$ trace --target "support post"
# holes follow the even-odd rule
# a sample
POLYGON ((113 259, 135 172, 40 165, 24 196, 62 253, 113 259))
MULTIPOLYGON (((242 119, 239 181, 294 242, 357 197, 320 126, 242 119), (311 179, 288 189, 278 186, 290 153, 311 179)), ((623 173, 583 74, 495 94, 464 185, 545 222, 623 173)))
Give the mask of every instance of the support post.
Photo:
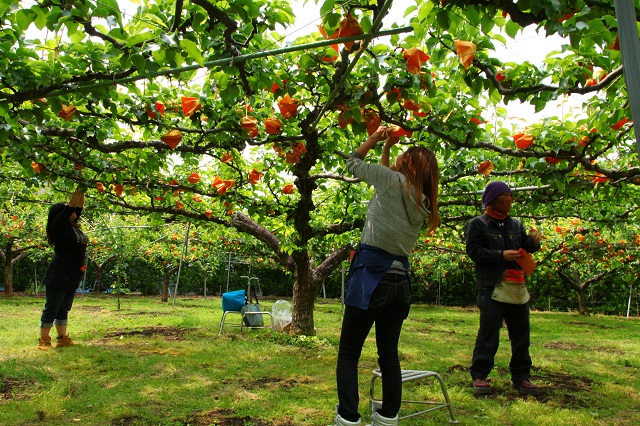
POLYGON ((180 259, 178 271, 176 280, 176 284, 174 290, 174 295, 173 306, 175 306, 177 296, 178 288, 183 260, 185 256, 188 244, 188 240, 190 225, 191 223, 189 222, 186 230, 184 239, 183 243, 183 247, 182 254, 180 259))
MULTIPOLYGON (((618 24, 618 35, 623 64, 624 75, 629 101, 631 112, 631 119, 636 123, 640 123, 640 42, 636 20, 636 12, 633 0, 614 0, 615 13, 618 24)), ((635 134, 637 151, 640 157, 640 132, 636 131, 635 134)))

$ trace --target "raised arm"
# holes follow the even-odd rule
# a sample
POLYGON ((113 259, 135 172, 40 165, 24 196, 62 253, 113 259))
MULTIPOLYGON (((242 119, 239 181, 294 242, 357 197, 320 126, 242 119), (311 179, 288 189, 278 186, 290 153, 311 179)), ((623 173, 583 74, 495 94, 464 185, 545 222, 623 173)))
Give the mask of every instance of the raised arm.
POLYGON ((76 189, 72 195, 72 196, 69 202, 69 206, 72 207, 77 208, 75 207, 83 208, 84 204, 85 197, 83 192, 79 189, 76 189))
POLYGON ((390 151, 391 147, 398 143, 400 138, 389 136, 384 143, 380 164, 386 167, 390 167, 390 151))
POLYGON ((364 158, 373 147, 381 140, 382 140, 386 129, 384 126, 380 126, 377 130, 362 143, 355 151, 359 154, 364 158))

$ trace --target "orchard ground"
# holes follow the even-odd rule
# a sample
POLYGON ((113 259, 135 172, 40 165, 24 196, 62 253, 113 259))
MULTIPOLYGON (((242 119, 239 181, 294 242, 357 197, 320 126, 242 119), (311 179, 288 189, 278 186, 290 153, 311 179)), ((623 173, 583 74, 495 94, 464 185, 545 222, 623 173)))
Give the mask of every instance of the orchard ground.
MULTIPOLYGON (((335 403, 335 365, 342 315, 340 301, 318 299, 315 308, 316 337, 295 337, 266 330, 243 330, 227 328, 218 336, 222 313, 220 297, 179 297, 175 303, 160 303, 159 297, 121 296, 119 307, 115 295, 79 295, 70 314, 69 332, 78 346, 46 351, 37 351, 38 321, 45 298, 19 294, 13 298, 1 298, 0 399, 0 425, 23 425, 232 425, 327 425, 331 420, 335 403)), ((403 329, 400 346, 402 368, 437 371, 444 377, 457 419, 464 425, 632 425, 640 423, 640 319, 597 315, 586 317, 571 313, 532 311, 532 336, 533 380, 543 388, 540 397, 523 397, 511 388, 508 369, 509 343, 505 329, 491 380, 496 392, 490 397, 474 397, 467 370, 479 321, 476 307, 458 308, 414 304, 403 329)), ((378 364, 372 332, 364 348, 360 366, 361 411, 368 422, 367 401, 370 373, 378 364)), ((410 399, 438 399, 442 397, 436 380, 405 384, 405 396, 410 399)), ((448 411, 438 410, 403 422, 407 425, 431 425, 448 423, 448 411)), ((270 311, 275 299, 261 299, 262 308, 270 311)))

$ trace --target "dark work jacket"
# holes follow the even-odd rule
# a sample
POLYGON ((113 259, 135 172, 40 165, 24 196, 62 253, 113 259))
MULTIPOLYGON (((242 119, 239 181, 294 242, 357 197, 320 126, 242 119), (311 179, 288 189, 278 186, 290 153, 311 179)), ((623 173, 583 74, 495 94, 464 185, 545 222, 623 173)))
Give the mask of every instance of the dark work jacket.
POLYGON ((528 236, 521 222, 508 216, 503 220, 498 220, 485 213, 470 220, 465 230, 466 252, 474 263, 477 287, 492 287, 497 285, 501 280, 504 270, 509 269, 521 269, 517 263, 505 261, 503 257, 503 250, 517 250, 523 247, 529 254, 539 250, 540 244, 534 244, 532 239, 528 236))
POLYGON ((69 220, 70 215, 75 211, 78 216, 81 210, 69 206, 65 206, 61 213, 56 216, 51 224, 51 231, 53 236, 54 248, 55 254, 48 267, 43 280, 44 285, 63 290, 70 291, 78 288, 84 272, 82 268, 84 264, 85 257, 88 240, 81 230, 70 223, 69 220))

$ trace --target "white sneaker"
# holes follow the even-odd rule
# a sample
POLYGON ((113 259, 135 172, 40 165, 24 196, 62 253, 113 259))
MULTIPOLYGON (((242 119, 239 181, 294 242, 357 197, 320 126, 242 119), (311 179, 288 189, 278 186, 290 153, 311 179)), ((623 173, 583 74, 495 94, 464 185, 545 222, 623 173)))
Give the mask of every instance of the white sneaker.
POLYGON ((372 416, 372 424, 369 426, 398 426, 399 422, 399 418, 397 414, 394 418, 391 418, 385 417, 376 412, 374 412, 372 416))
POLYGON ((337 404, 335 408, 336 412, 336 416, 334 420, 334 422, 331 426, 359 426, 362 424, 360 419, 359 418, 357 422, 349 421, 341 417, 338 413, 338 406, 337 404))

